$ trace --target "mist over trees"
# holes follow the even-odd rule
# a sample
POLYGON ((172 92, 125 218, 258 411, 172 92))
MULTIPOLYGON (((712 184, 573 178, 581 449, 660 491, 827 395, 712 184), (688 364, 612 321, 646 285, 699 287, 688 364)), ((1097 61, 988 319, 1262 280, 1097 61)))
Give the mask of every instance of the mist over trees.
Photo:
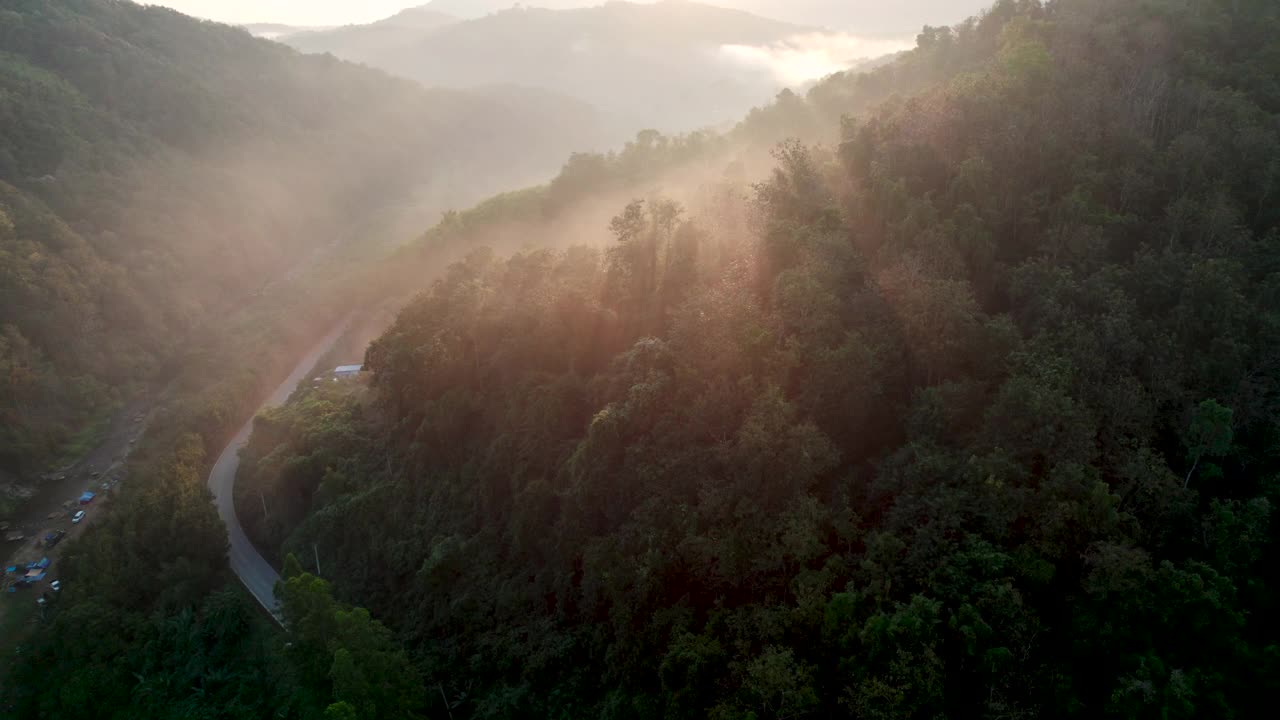
MULTIPOLYGON (((792 127, 798 136, 825 125, 825 110, 889 77, 951 78, 846 120, 835 144, 782 143, 766 180, 718 179, 726 205, 650 194, 619 206, 597 245, 499 255, 478 250, 432 285, 369 350, 370 391, 319 390, 265 422, 246 479, 306 516, 262 532, 283 553, 317 547, 338 596, 367 607, 401 637, 428 683, 461 700, 454 716, 724 717, 1236 717, 1261 715, 1275 683, 1274 562, 1278 395, 1277 228, 1269 192, 1276 179, 1275 7, 1272 3, 1161 2, 1130 4, 1069 0, 999 3, 978 22, 921 32, 916 50, 874 76, 841 78, 758 111, 737 133, 792 127)), ((580 160, 563 178, 619 166, 580 160)))
POLYGON ((233 28, 201 22, 165 9, 103 0, 5 3, 0 9, 0 381, 0 470, 38 472, 72 431, 121 397, 122 389, 155 379, 182 341, 318 251, 356 239, 374 247, 380 227, 396 227, 397 216, 420 225, 456 203, 469 204, 502 188, 548 176, 572 147, 593 137, 594 119, 583 107, 529 92, 433 92, 328 58, 306 57, 233 28))
POLYGON ((1280 7, 1269 0, 1003 1, 957 27, 924 27, 913 50, 872 72, 837 74, 802 95, 786 91, 724 135, 643 133, 616 153, 574 153, 551 183, 498 196, 444 220, 371 273, 386 293, 421 290, 366 352, 369 381, 319 383, 259 419, 238 479, 261 492, 271 518, 244 513, 247 531, 284 570, 285 632, 273 635, 225 583, 224 545, 196 470, 233 413, 190 403, 155 438, 138 491, 76 551, 69 594, 16 671, 18 717, 601 717, 612 718, 1265 717, 1278 687, 1274 503, 1280 501, 1280 218, 1272 198, 1280 173, 1280 7), (163 593, 133 582, 145 568, 161 568, 163 593), (461 258, 434 275, 440 257, 461 258))
MULTIPOLYGON (((977 0, 899 0, 890 4, 874 0, 727 0, 716 4, 791 23, 869 34, 913 35, 925 24, 940 25, 956 23, 983 10, 990 4, 977 0)), ((509 0, 432 0, 421 7, 425 10, 450 15, 460 18, 476 18, 513 7, 509 0)), ((593 0, 536 0, 522 5, 554 9, 580 8, 601 4, 593 0)))
MULTIPOLYGON (((790 79, 780 79, 770 64, 748 62, 726 50, 733 47, 761 48, 794 41, 815 44, 840 40, 817 29, 702 3, 669 0, 655 3, 614 2, 564 9, 509 4, 478 18, 452 20, 436 11, 436 4, 409 10, 377 23, 281 36, 280 41, 306 52, 325 52, 421 82, 425 86, 465 89, 495 85, 520 85, 575 98, 599 111, 613 144, 647 127, 673 133, 733 122, 753 106, 762 105, 790 79)), ((872 48, 845 59, 852 62, 889 52, 872 48)), ((811 74, 794 82, 816 80, 811 74)), ((577 150, 599 149, 582 144, 577 150)))

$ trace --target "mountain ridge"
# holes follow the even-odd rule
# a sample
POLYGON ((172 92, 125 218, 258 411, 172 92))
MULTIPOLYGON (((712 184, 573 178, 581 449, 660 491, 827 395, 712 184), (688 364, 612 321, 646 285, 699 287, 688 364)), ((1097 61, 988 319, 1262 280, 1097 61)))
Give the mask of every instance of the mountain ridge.
MULTIPOLYGON (((392 17, 375 24, 280 38, 304 52, 327 52, 352 61, 368 64, 431 87, 464 88, 499 83, 538 87, 577 97, 614 120, 616 142, 644 128, 676 131, 734 121, 752 107, 766 103, 783 84, 766 65, 742 61, 724 48, 767 46, 820 33, 816 28, 782 22, 738 10, 682 0, 648 4, 617 1, 593 7, 564 9, 517 6, 425 29, 410 27, 392 17)), ((418 9, 432 12, 430 4, 418 9)))

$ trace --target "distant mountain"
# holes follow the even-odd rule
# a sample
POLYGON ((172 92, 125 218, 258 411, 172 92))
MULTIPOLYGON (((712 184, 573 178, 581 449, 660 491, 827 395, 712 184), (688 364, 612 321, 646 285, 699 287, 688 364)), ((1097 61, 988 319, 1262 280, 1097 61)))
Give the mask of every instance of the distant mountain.
POLYGON ((487 15, 517 7, 553 9, 558 10, 583 8, 604 4, 605 0, 537 0, 521 2, 516 0, 432 0, 421 7, 465 19, 476 19, 487 15))
POLYGON ((299 26, 277 23, 252 23, 240 26, 255 36, 267 39, 278 39, 290 35, 306 32, 312 32, 328 29, 319 27, 299 26))
POLYGON ((728 121, 771 98, 783 84, 769 66, 725 50, 746 47, 767 47, 814 34, 813 28, 768 19, 740 11, 676 0, 653 3, 610 2, 596 7, 561 10, 518 6, 470 20, 449 23, 439 11, 456 5, 437 1, 374 24, 288 37, 284 41, 306 52, 328 52, 345 59, 366 63, 434 87, 464 88, 494 84, 521 84, 573 95, 601 109, 623 136, 645 127, 676 131, 728 121))
POLYGON ((896 0, 892 3, 881 0, 727 0, 724 4, 770 17, 865 35, 916 35, 926 24, 936 26, 957 23, 979 12, 990 5, 990 0, 896 0))
POLYGON ((415 43, 427 32, 458 22, 458 18, 424 6, 404 10, 386 19, 365 25, 350 25, 336 28, 286 34, 275 38, 305 52, 331 52, 343 58, 378 66, 380 58, 402 52, 406 46, 415 43))
MULTIPOLYGON (((885 35, 916 35, 925 24, 937 25, 957 22, 980 11, 990 4, 987 0, 898 0, 892 3, 881 0, 719 0, 715 4, 789 22, 862 34, 885 35)), ((582 8, 600 4, 600 0, 534 0, 517 3, 513 0, 433 0, 424 7, 461 18, 476 18, 511 8, 516 5, 554 9, 582 8)))

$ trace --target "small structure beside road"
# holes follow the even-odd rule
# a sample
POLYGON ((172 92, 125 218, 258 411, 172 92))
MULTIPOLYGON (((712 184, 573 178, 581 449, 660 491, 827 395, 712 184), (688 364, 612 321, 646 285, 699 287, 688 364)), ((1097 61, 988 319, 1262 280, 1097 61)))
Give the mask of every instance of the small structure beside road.
POLYGON ((358 376, 362 370, 363 366, 362 364, 355 364, 353 365, 342 365, 335 368, 333 372, 335 379, 342 378, 349 378, 358 376))

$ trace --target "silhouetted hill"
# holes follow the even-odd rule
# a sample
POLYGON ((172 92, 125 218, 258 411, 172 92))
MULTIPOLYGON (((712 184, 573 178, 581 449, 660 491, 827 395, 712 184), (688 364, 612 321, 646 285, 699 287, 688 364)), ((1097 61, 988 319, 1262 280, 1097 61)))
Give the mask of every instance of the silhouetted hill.
POLYGON ((459 21, 455 17, 423 7, 406 9, 392 16, 373 23, 320 30, 285 33, 275 38, 305 52, 331 52, 346 59, 378 65, 377 58, 403 51, 405 46, 418 42, 425 33, 459 21))

